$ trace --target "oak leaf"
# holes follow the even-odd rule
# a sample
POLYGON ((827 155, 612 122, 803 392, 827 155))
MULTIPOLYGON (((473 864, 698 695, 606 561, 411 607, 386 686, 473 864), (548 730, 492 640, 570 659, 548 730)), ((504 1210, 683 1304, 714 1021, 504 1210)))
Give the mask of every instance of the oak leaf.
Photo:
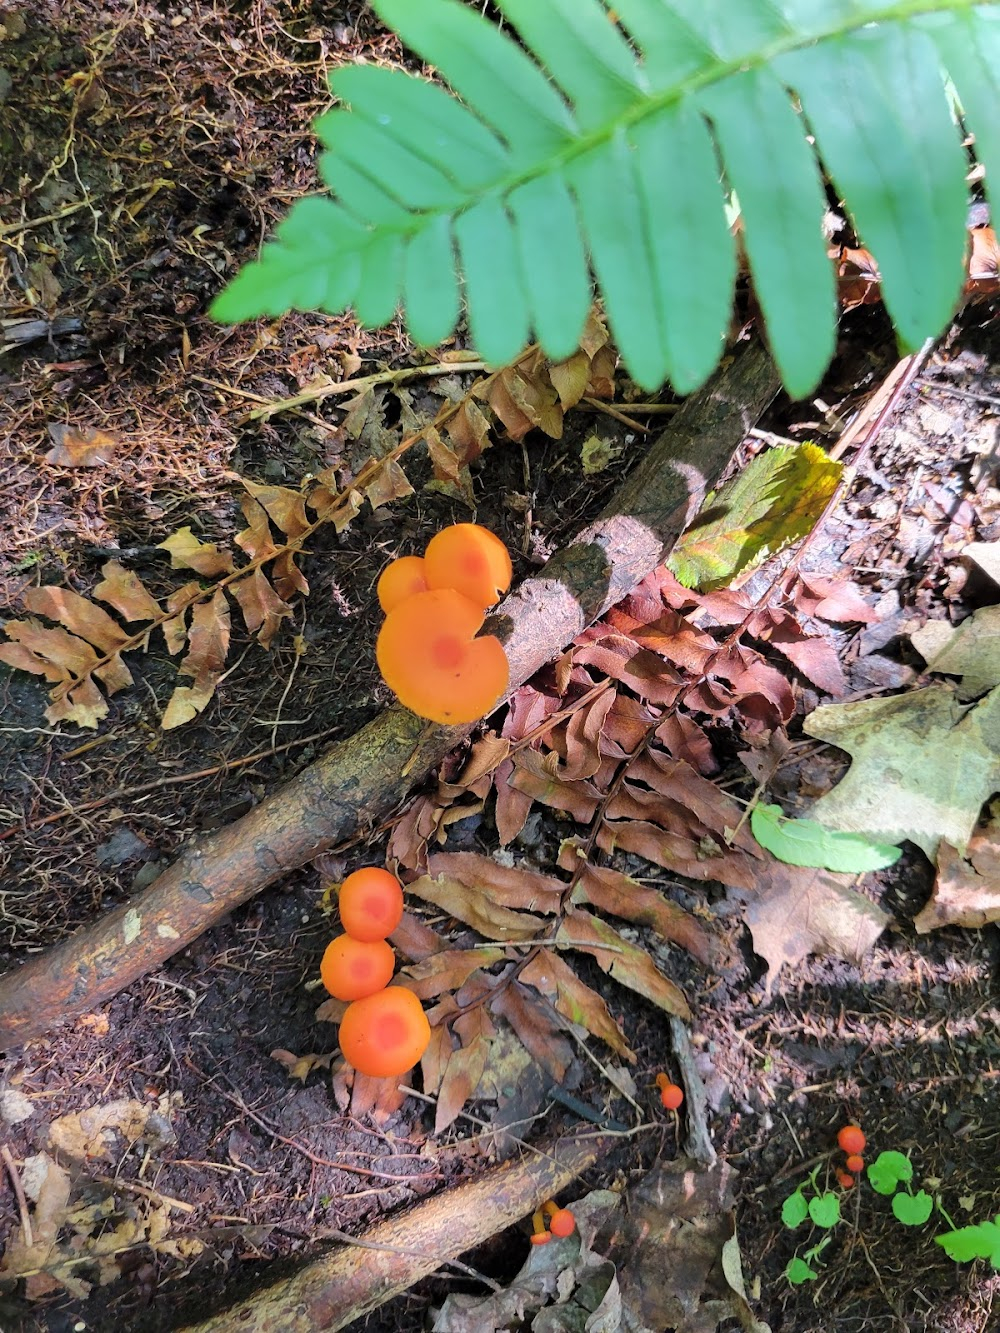
POLYGON ((805 732, 849 752, 853 761, 845 778, 813 806, 812 815, 829 828, 865 834, 876 841, 896 844, 909 838, 933 859, 942 840, 964 853, 985 801, 1000 789, 1000 687, 972 707, 962 704, 953 688, 939 683, 898 696, 819 708, 804 721, 805 732))

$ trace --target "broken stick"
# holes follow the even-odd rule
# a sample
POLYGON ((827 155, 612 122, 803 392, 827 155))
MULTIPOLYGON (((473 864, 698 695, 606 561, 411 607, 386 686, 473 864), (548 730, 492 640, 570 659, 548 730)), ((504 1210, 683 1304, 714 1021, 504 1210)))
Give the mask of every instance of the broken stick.
MULTIPOLYGON (((192 843, 145 891, 0 979, 0 1050, 8 1050, 47 1031, 57 1022, 90 1010, 166 961, 225 915, 324 850, 385 817, 473 727, 431 727, 399 706, 387 709, 232 824, 192 843)), ((756 342, 738 348, 729 363, 683 405, 597 520, 504 601, 490 623, 508 653, 511 690, 523 683, 657 567, 778 390, 778 375, 766 351, 756 342)))
POLYGON ((292 1275, 246 1297, 215 1316, 179 1331, 183 1333, 309 1333, 340 1329, 366 1315, 438 1268, 527 1216, 563 1190, 607 1153, 613 1140, 600 1134, 562 1140, 551 1149, 500 1165, 478 1179, 440 1193, 379 1224, 359 1238, 358 1248, 343 1244, 292 1275))

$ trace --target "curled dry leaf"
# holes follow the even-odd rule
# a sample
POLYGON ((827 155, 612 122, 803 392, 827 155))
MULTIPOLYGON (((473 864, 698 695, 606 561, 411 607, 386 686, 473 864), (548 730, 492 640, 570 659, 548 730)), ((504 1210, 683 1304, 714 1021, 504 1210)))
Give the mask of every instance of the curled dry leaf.
POLYGON ((200 712, 212 698, 225 665, 230 640, 230 614, 225 592, 219 587, 210 601, 194 606, 189 634, 189 651, 179 666, 179 674, 194 678, 191 686, 176 686, 160 723, 164 730, 172 729, 189 721, 200 712))
POLYGON ((323 1054, 311 1053, 299 1056, 281 1048, 276 1048, 270 1052, 270 1058, 283 1066, 291 1078, 299 1080, 304 1083, 313 1069, 318 1068, 329 1070, 335 1057, 333 1053, 323 1054))
POLYGON ((974 929, 1000 920, 1000 811, 985 826, 971 837, 965 857, 947 842, 941 844, 938 852, 936 881, 929 901, 915 919, 914 924, 918 932, 925 933, 951 924, 974 929))

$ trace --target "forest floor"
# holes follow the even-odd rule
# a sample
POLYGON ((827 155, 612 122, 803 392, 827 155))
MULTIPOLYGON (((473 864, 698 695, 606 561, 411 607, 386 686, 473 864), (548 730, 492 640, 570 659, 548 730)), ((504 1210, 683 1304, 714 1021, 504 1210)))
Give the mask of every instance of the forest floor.
MULTIPOLYGON (((315 187, 310 119, 326 105, 325 75, 343 61, 403 59, 365 4, 33 3, 0 11, 0 615, 19 621, 28 589, 53 583, 90 596, 108 560, 119 559, 159 599, 180 585, 158 545, 183 526, 227 551, 244 525, 241 480, 293 490, 323 472, 342 485, 471 388, 478 372, 413 351, 398 327, 365 333, 348 319, 301 315, 231 329, 207 320, 206 303, 297 197, 315 187), (375 375, 345 400, 340 384, 375 375), (402 383, 393 370, 426 367, 402 383)), ((313 1253, 329 1230, 360 1232, 384 1215, 477 1175, 502 1149, 480 1126, 496 1109, 477 1097, 439 1134, 428 1101, 409 1096, 390 1114, 362 1114, 329 1075, 334 1029, 316 1020, 318 960, 334 929, 324 887, 358 864, 382 863, 413 807, 263 893, 112 1001, 5 1057, 0 1076, 0 1246, 10 1245, 49 1161, 63 1210, 49 1219, 51 1269, 0 1283, 0 1328, 165 1331, 205 1315, 313 1253)), ((864 1126, 871 1149, 904 1151, 959 1225, 1000 1212, 1000 1004, 996 926, 917 933, 912 921, 931 895, 934 867, 912 844, 894 867, 866 876, 860 891, 889 915, 888 928, 856 957, 802 955, 779 937, 769 970, 746 930, 746 894, 674 874, 621 850, 603 862, 658 890, 713 932, 716 967, 640 928, 626 931, 683 991, 715 1149, 735 1171, 735 1222, 753 1310, 777 1332, 932 1330, 983 1333, 998 1322, 1000 1277, 984 1263, 955 1265, 933 1241, 934 1226, 907 1231, 869 1188, 850 1191, 815 1281, 793 1288, 782 1274, 803 1241, 781 1225, 781 1203, 818 1163, 821 1183, 832 1179, 836 1130, 849 1120, 864 1126)), ((178 666, 159 640, 127 659, 134 683, 113 695, 96 731, 47 721, 44 682, 0 666, 0 967, 13 968, 148 885, 190 839, 234 820, 391 701, 374 665, 377 575, 391 557, 418 552, 442 525, 474 517, 506 541, 521 579, 598 513, 644 448, 638 395, 619 373, 612 415, 585 403, 567 413, 562 436, 495 440, 472 469, 475 514, 440 479, 423 445, 404 459, 413 494, 316 532, 302 565, 309 583, 267 652, 233 613, 230 653, 210 704, 185 727, 160 729, 178 666)), ((924 669, 908 635, 929 619, 957 623, 998 592, 960 557, 967 543, 1000 540, 996 443, 1000 342, 994 307, 972 306, 932 353, 863 457, 851 487, 811 540, 806 568, 816 579, 848 580, 873 613, 868 623, 822 626, 852 699, 910 688, 924 669)), ((577 1099, 632 1129, 571 1194, 632 1184, 678 1153, 678 1126, 661 1107, 653 1079, 670 1064, 663 1014, 586 963, 579 974, 606 1001, 637 1060, 616 1083, 578 1054, 564 1080, 577 1099)), ((844 774, 844 754, 803 735, 801 720, 830 696, 774 653, 792 704, 786 727, 763 729, 733 706, 701 719, 719 792, 750 800, 756 784, 737 754, 788 732, 767 796, 797 815, 844 774)), ((777 438, 828 444, 891 376, 900 358, 878 305, 844 316, 840 351, 814 400, 775 403, 760 427, 777 438)), ((436 1274, 356 1327, 418 1330, 450 1292, 478 1290, 468 1277, 436 1274)), ((553 874, 569 816, 541 805, 499 860, 553 874)), ((439 851, 497 856, 493 798, 447 826, 439 851)), ((464 1259, 502 1284, 512 1280, 528 1252, 526 1221, 464 1259)), ((539 1084, 525 1139, 551 1141, 580 1123, 539 1084)), ((416 910, 442 932, 462 928, 424 905, 416 910)), ((741 463, 769 442, 759 431, 740 450, 741 463)))

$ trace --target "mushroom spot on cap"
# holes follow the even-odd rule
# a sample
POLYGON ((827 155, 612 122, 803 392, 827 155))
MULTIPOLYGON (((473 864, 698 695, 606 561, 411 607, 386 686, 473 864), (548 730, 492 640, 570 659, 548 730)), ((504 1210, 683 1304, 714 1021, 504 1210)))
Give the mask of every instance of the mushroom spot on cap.
POLYGON ((339 1036, 341 1050, 348 1063, 358 1072, 375 1077, 393 1077, 405 1073, 420 1060, 430 1040, 430 1025, 419 1000, 410 990, 400 986, 390 986, 378 993, 349 1005, 341 1022, 339 1036))
POLYGON ((414 595, 397 606, 386 618, 376 643, 376 656, 383 678, 404 705, 417 715, 439 723, 454 725, 474 721, 488 713, 506 691, 510 669, 501 643, 492 636, 475 638, 484 620, 484 612, 468 598, 448 587, 414 595))
POLYGON ((451 588, 461 593, 483 610, 494 604, 510 586, 512 571, 510 556, 505 546, 491 531, 475 524, 465 523, 451 525, 435 535, 427 546, 424 559, 427 584, 430 589, 451 588))
POLYGON ((378 867, 364 867, 347 876, 340 888, 338 903, 342 924, 348 936, 363 942, 382 941, 397 928, 402 917, 404 906, 402 889, 398 880, 385 869, 378 867))
POLYGON ((391 947, 385 940, 362 941, 345 934, 337 937, 327 946, 320 964, 321 979, 328 992, 337 999, 344 1001, 354 1001, 371 995, 383 989, 391 979, 395 966, 395 956, 391 947))

